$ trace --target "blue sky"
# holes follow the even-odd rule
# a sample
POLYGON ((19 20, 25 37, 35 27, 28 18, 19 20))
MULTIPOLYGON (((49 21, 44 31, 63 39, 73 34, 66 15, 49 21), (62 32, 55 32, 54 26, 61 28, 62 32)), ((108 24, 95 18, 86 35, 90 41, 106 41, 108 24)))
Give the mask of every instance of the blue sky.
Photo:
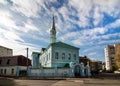
POLYGON ((104 47, 109 44, 110 45, 116 43, 120 43, 120 0, 0 0, 0 45, 8 47, 13 49, 14 51, 14 55, 23 54, 21 55, 26 55, 26 50, 25 48, 29 47, 29 56, 31 59, 30 55, 32 51, 37 51, 39 52, 42 47, 47 47, 50 42, 49 36, 50 37, 49 32, 51 28, 52 22, 52 16, 54 13, 55 17, 56 26, 57 34, 57 41, 61 41, 80 48, 79 54, 80 56, 84 56, 85 55, 94 60, 100 60, 104 61, 104 47))

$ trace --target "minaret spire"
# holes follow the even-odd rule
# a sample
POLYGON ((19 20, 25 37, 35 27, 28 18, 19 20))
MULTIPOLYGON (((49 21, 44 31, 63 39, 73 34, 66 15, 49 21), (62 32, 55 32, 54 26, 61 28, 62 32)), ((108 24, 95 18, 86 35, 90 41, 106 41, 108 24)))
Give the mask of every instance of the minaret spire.
POLYGON ((55 23, 54 16, 53 14, 52 25, 52 29, 55 30, 55 23))
POLYGON ((53 14, 52 23, 52 27, 50 31, 50 43, 55 43, 56 41, 56 34, 55 23, 54 16, 53 14))

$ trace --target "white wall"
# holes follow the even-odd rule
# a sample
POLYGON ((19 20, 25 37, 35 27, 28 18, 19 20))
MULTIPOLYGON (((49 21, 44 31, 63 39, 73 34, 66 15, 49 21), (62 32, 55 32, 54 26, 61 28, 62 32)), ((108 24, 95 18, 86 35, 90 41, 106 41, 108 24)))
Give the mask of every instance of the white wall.
POLYGON ((7 66, 3 67, 0 67, 0 75, 3 75, 8 76, 6 75, 15 76, 17 73, 17 67, 15 66, 7 66), (13 68, 14 72, 12 74, 12 70, 13 68), (5 72, 6 69, 6 74, 5 72), (3 71, 2 72, 2 70, 3 70, 3 71))
POLYGON ((45 51, 44 52, 41 56, 40 54, 40 62, 43 67, 51 67, 51 56, 52 50, 51 52, 51 47, 49 47, 49 49, 45 51))
POLYGON ((0 75, 7 76, 17 76, 17 74, 18 74, 20 70, 27 70, 27 67, 25 66, 5 66, 1 67, 0 65, 0 75), (14 72, 12 74, 12 70, 13 68, 14 72), (3 71, 4 72, 1 71, 2 69, 3 71), (6 74, 5 72, 6 69, 6 74))
POLYGON ((30 69, 30 74, 28 75, 33 76, 49 76, 47 77, 51 76, 55 77, 53 76, 67 76, 65 75, 70 76, 71 76, 71 73, 69 68, 64 69, 66 68, 61 69, 63 68, 59 69, 55 69, 57 68, 51 69, 45 69, 41 68, 37 69, 32 68, 34 69, 30 69))

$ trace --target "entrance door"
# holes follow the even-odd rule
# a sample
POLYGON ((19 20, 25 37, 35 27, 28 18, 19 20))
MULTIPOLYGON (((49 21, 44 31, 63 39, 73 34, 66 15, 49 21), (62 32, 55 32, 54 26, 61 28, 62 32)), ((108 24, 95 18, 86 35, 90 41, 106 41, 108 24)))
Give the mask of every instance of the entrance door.
POLYGON ((74 69, 75 78, 76 77, 80 77, 80 66, 78 65, 76 65, 74 69))

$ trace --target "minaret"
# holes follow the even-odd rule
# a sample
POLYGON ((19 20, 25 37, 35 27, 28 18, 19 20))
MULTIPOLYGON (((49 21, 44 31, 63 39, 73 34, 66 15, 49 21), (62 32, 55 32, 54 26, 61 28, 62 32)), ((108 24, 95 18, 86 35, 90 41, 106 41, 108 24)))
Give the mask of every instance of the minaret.
POLYGON ((55 43, 56 41, 56 33, 55 24, 54 17, 53 15, 52 26, 52 27, 50 31, 50 43, 55 43))

